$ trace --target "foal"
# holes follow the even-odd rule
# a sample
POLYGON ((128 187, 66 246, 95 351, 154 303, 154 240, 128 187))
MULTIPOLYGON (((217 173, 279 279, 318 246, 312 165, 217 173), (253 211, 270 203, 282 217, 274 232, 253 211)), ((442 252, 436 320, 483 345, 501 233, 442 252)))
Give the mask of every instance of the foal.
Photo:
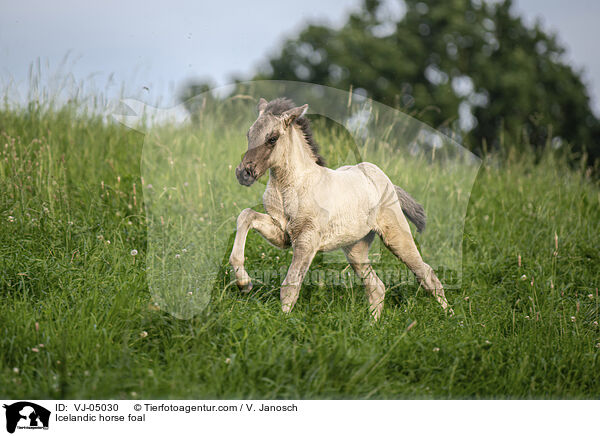
POLYGON ((394 185, 377 165, 365 162, 332 170, 326 167, 311 133, 308 121, 304 116, 309 106, 295 107, 291 100, 279 98, 269 102, 261 98, 257 107, 259 116, 247 133, 248 149, 236 170, 236 176, 240 184, 249 186, 269 169, 271 174, 262 198, 267 215, 248 208, 242 211, 237 219, 237 231, 230 259, 238 287, 247 293, 252 287, 251 280, 244 267, 244 248, 249 229, 257 230, 270 244, 282 249, 292 246, 293 258, 280 292, 282 311, 290 312, 297 300, 303 279, 316 253, 341 248, 355 272, 364 282, 372 316, 377 320, 381 315, 386 288, 374 271, 368 259, 368 251, 376 233, 380 236, 386 246, 411 269, 425 289, 432 293, 445 310, 448 306, 442 285, 430 266, 423 262, 414 242, 405 215, 421 230, 425 227, 424 208, 402 189, 394 185))

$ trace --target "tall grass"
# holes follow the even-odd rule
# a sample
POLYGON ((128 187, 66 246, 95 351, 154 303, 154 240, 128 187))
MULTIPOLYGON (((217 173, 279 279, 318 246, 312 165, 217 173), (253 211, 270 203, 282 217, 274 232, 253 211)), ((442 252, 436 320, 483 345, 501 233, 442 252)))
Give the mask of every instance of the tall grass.
MULTIPOLYGON (((0 117, 0 396, 16 398, 129 398, 141 397, 251 398, 597 398, 600 393, 599 273, 600 191, 597 184, 549 151, 536 159, 524 153, 499 159, 487 156, 472 191, 464 230, 462 288, 447 293, 457 315, 448 319, 434 300, 415 285, 390 286, 381 323, 371 324, 363 288, 351 280, 332 286, 314 281, 303 287, 296 309, 287 317, 280 312, 278 277, 258 284, 250 295, 241 295, 232 284, 223 258, 209 312, 182 321, 161 310, 148 287, 148 225, 153 225, 144 208, 148 182, 141 177, 143 135, 90 113, 82 114, 75 105, 42 109, 33 105, 26 108, 4 108, 0 117)), ((274 249, 253 232, 248 238, 246 254, 248 270, 283 269, 289 264, 290 254, 274 249)), ((232 202, 241 191, 228 168, 221 169, 232 202)), ((328 133, 315 131, 328 158, 328 133)), ((212 154, 215 167, 222 165, 218 151, 212 154)), ((219 199, 207 202, 220 209, 219 199)), ((202 179, 196 186, 209 189, 202 179)), ((203 210, 193 209, 201 219, 203 210)))

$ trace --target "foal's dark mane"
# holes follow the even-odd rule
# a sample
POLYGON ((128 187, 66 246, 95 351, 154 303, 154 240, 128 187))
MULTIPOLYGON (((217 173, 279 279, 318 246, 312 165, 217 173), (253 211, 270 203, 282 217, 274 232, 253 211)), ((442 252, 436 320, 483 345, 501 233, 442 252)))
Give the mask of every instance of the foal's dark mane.
MULTIPOLYGON (((309 120, 304 116, 295 119, 295 124, 299 126, 303 133, 305 139, 315 158, 317 164, 321 166, 326 166, 326 163, 324 159, 319 153, 319 146, 315 140, 312 133, 309 120)), ((270 113, 277 116, 290 109, 296 107, 293 101, 287 98, 277 98, 268 103, 264 110, 265 113, 270 113)))

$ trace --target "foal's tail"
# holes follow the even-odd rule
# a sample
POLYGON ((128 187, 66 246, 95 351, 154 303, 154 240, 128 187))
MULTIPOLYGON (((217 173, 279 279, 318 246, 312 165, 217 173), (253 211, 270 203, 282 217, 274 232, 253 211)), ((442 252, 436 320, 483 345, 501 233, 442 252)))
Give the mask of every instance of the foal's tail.
POLYGON ((396 193, 399 199, 402 210, 409 220, 413 222, 416 225, 418 232, 422 232, 425 228, 426 224, 426 215, 423 206, 420 204, 405 191, 401 187, 395 186, 396 193))

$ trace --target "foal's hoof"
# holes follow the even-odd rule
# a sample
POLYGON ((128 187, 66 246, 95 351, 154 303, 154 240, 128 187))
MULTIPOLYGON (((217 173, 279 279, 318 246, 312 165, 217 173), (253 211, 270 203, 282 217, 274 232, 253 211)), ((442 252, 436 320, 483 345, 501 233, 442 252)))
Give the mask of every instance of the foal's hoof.
POLYGON ((237 283, 237 285, 239 289, 242 293, 248 293, 252 290, 253 286, 252 282, 250 281, 246 282, 248 283, 237 283))

